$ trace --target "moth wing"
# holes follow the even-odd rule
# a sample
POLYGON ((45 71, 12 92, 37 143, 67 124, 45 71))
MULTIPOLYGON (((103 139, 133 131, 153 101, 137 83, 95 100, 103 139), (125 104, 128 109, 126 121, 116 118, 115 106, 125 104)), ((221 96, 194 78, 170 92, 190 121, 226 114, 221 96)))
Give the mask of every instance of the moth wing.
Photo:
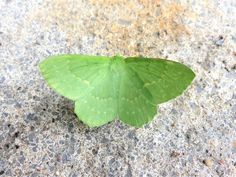
POLYGON ((145 58, 135 57, 137 58, 129 58, 125 59, 126 65, 122 78, 122 83, 119 106, 119 118, 124 122, 134 126, 139 127, 153 119, 156 113, 157 108, 157 104, 163 103, 180 95, 187 87, 192 81, 195 75, 191 69, 184 65, 173 61, 165 60, 161 59, 145 58))
POLYGON ((60 56, 50 57, 44 61, 40 65, 40 69, 43 76, 48 83, 50 87, 60 94, 66 97, 75 101, 75 112, 79 118, 83 122, 91 127, 99 126, 104 124, 114 119, 116 115, 117 107, 117 98, 113 95, 115 86, 115 82, 111 82, 117 79, 112 76, 109 69, 110 58, 106 57, 100 57, 80 55, 62 55, 60 56))

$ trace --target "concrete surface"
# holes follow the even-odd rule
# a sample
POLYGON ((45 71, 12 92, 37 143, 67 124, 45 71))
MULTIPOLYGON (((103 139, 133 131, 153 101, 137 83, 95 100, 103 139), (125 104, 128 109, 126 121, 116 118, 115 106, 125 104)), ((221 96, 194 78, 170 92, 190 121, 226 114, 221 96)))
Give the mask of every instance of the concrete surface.
POLYGON ((131 1, 119 0, 92 0, 88 1, 70 0, 25 0, 0 0, 0 176, 68 176, 72 177, 81 176, 147 177, 166 176, 236 176, 236 95, 235 90, 236 80, 236 0, 208 0, 204 1, 190 0, 138 0, 131 1), (80 122, 73 113, 73 102, 58 95, 49 88, 39 74, 38 63, 46 57, 64 53, 76 53, 100 55, 108 55, 121 54, 127 56, 140 55, 154 57, 161 57, 183 62, 194 70, 197 76, 190 88, 181 96, 160 106, 160 110, 154 121, 143 128, 137 129, 129 127, 117 121, 96 129, 89 129, 80 122))

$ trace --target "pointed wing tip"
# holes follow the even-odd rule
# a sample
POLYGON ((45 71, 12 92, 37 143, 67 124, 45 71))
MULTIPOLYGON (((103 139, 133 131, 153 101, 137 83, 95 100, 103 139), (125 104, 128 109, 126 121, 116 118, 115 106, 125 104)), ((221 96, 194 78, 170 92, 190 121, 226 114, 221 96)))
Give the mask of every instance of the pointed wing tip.
POLYGON ((43 73, 45 71, 49 60, 55 58, 55 56, 50 56, 46 58, 39 63, 39 68, 41 73, 43 73))
POLYGON ((48 68, 49 70, 50 68, 51 67, 53 63, 52 62, 56 59, 64 58, 68 56, 69 55, 52 55, 54 56, 50 56, 41 61, 38 66, 39 66, 40 73, 44 76, 45 72, 47 72, 48 68))
POLYGON ((39 69, 42 74, 44 70, 45 59, 44 61, 41 61, 38 66, 39 66, 39 69))
POLYGON ((39 71, 44 80, 46 80, 45 75, 45 69, 46 71, 45 65, 45 61, 41 61, 38 66, 39 67, 39 71))
POLYGON ((190 79, 190 85, 194 79, 195 79, 196 75, 194 71, 192 69, 188 68, 190 72, 189 71, 190 79))

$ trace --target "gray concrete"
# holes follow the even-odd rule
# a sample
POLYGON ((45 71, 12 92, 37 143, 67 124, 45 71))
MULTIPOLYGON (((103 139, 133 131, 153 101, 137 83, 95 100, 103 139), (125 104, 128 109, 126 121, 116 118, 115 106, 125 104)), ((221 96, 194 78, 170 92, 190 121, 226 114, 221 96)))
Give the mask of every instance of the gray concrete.
POLYGON ((236 176, 236 94, 235 90, 236 82, 236 0, 231 0, 186 1, 182 0, 156 0, 149 4, 147 0, 127 2, 123 0, 100 0, 96 1, 62 0, 25 0, 0 0, 0 176, 68 176, 72 177, 81 176, 116 176, 129 177, 154 176, 236 176), (73 102, 58 95, 48 87, 41 77, 38 68, 38 63, 48 56, 64 53, 76 53, 100 55, 108 55, 121 54, 127 56, 139 55, 166 58, 185 63, 195 71, 197 76, 193 83, 183 95, 162 105, 156 118, 148 125, 143 128, 135 129, 116 121, 102 127, 94 129, 90 129, 77 120, 73 112, 73 102))

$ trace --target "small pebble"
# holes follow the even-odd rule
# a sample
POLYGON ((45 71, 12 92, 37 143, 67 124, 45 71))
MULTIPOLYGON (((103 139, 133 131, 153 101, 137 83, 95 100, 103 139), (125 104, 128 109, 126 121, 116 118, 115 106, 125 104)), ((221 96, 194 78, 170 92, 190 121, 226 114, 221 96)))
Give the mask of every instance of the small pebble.
POLYGON ((214 162, 210 159, 207 159, 203 160, 203 163, 210 168, 212 167, 213 163, 214 162))
POLYGON ((236 150, 236 140, 234 140, 232 144, 233 148, 235 148, 236 150))
POLYGON ((219 36, 218 40, 214 43, 218 46, 222 46, 224 44, 224 40, 223 36, 219 36))

